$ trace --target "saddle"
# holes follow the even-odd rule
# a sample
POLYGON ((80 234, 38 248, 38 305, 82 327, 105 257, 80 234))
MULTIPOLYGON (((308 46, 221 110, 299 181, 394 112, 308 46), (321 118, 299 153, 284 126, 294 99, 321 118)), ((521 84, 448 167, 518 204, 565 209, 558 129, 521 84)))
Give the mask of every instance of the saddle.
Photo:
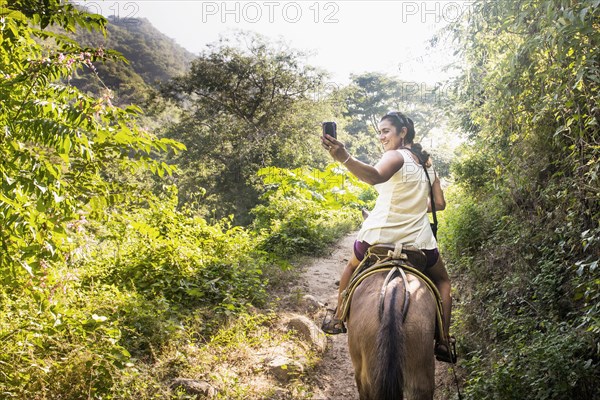
POLYGON ((424 252, 413 245, 408 245, 380 244, 370 246, 365 255, 365 257, 355 272, 359 272, 360 269, 370 265, 390 259, 395 260, 401 260, 407 263, 412 267, 422 272, 424 272, 426 268, 427 258, 424 252))
MULTIPOLYGON (((387 276, 384 282, 381 292, 379 314, 383 313, 383 297, 388 283, 400 273, 405 283, 407 279, 406 274, 411 274, 422 281, 434 296, 437 307, 437 335, 443 338, 443 327, 441 297, 434 283, 424 274, 427 260, 426 255, 416 246, 399 244, 380 244, 371 246, 367 251, 364 258, 351 277, 348 287, 342 294, 341 319, 347 322, 353 293, 363 280, 372 275, 378 273, 387 272, 387 276)), ((405 316, 409 306, 410 292, 406 289, 403 314, 405 316)))

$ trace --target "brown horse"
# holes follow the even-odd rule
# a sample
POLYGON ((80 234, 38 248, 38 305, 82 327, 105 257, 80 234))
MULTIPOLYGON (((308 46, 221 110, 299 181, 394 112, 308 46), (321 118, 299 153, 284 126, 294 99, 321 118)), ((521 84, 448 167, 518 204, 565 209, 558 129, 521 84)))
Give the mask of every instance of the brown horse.
POLYGON ((358 285, 353 293, 348 320, 348 338, 349 348, 355 372, 355 378, 361 400, 396 400, 406 398, 410 400, 433 400, 434 384, 434 338, 436 326, 436 298, 422 280, 411 274, 406 274, 406 283, 399 273, 385 285, 387 271, 371 275, 358 285), (383 292, 383 309, 378 313, 383 292), (410 299, 407 309, 404 304, 408 297, 410 299))

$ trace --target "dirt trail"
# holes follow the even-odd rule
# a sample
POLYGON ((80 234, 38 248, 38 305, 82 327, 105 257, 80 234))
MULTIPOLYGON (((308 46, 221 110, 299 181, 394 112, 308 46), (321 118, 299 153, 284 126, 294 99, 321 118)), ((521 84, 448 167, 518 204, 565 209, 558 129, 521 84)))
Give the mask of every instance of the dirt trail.
MULTIPOLYGON (((355 382, 353 369, 347 346, 347 335, 341 334, 339 335, 328 335, 329 347, 316 371, 313 400, 359 400, 355 382)), ((329 248, 329 254, 323 257, 315 259, 307 265, 301 279, 306 282, 304 286, 307 292, 329 308, 335 308, 339 278, 350 254, 356 233, 350 233, 329 248)), ((448 400, 454 398, 456 394, 451 374, 447 364, 436 362, 436 389, 435 400, 448 400)), ((319 316, 321 320, 324 314, 320 312, 319 316)), ((320 325, 320 320, 316 322, 320 325)))
MULTIPOLYGON (((353 369, 347 347, 347 334, 328 335, 329 346, 322 363, 318 367, 316 375, 316 386, 314 390, 313 400, 358 400, 358 394, 355 383, 353 369)), ((330 255, 314 260, 307 267, 302 277, 307 282, 307 293, 313 296, 322 303, 327 304, 327 308, 334 308, 336 304, 339 278, 350 254, 356 233, 352 233, 344 237, 330 248, 330 255)), ((322 312, 319 317, 323 317, 322 312)))

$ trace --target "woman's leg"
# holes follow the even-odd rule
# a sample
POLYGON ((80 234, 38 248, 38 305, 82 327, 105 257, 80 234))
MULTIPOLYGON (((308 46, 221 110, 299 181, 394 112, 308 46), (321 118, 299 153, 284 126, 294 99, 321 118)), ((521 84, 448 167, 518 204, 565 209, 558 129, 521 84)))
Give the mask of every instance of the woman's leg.
POLYGON ((347 263, 342 273, 340 280, 338 295, 336 313, 335 318, 340 319, 341 308, 342 296, 343 292, 347 287, 349 283, 351 277, 355 270, 358 266, 361 263, 353 252, 351 257, 347 263))
POLYGON ((449 338, 449 328, 451 320, 451 310, 452 306, 451 289, 450 279, 441 256, 439 256, 437 261, 432 267, 427 269, 426 273, 436 286, 441 295, 444 330, 444 336, 443 341, 445 342, 446 338, 449 338))

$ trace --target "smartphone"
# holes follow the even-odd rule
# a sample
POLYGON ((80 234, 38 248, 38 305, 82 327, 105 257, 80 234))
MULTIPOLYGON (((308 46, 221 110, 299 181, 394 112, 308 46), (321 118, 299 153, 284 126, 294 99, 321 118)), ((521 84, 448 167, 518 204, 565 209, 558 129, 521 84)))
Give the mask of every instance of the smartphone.
POLYGON ((335 122, 324 122, 322 123, 323 137, 326 133, 327 134, 337 139, 337 127, 335 122))

